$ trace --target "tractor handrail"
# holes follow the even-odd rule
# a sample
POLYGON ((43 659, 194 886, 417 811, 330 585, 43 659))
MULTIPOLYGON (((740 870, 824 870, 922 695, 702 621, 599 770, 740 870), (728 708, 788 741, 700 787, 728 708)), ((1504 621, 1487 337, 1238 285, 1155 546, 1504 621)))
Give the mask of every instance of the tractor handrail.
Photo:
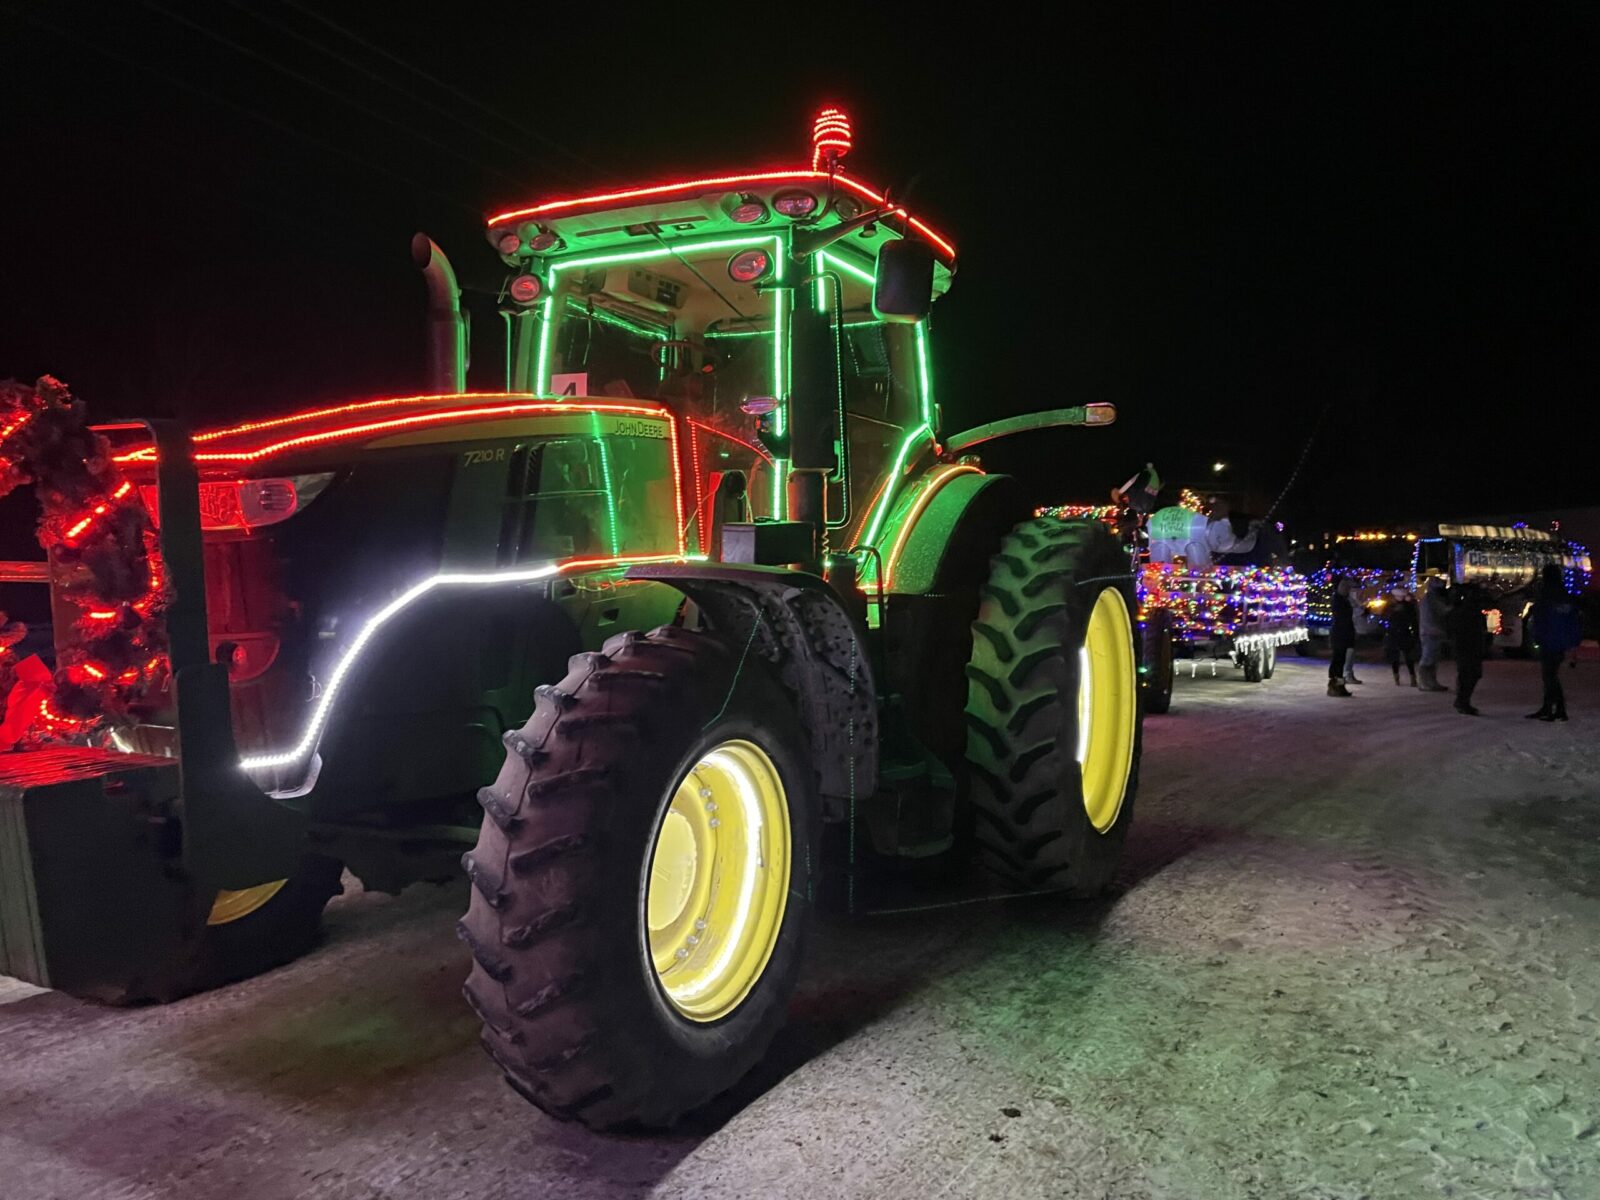
POLYGON ((1054 427, 1110 425, 1117 418, 1115 405, 1108 403, 1093 403, 1085 405, 1041 411, 995 421, 963 431, 943 440, 948 453, 958 453, 982 443, 1002 437, 1054 427))

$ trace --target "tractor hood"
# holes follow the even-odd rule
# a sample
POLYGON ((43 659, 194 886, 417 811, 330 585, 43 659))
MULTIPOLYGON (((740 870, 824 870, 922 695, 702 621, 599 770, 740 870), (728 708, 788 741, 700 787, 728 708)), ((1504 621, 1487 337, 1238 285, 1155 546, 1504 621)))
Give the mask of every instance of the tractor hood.
MULTIPOLYGON (((345 464, 359 454, 379 450, 517 438, 539 432, 593 432, 596 421, 645 422, 662 430, 650 436, 668 436, 672 417, 662 405, 650 401, 572 397, 557 399, 525 393, 496 392, 392 397, 331 406, 201 431, 194 436, 195 458, 204 476, 278 473, 289 467, 313 469, 345 464)), ((154 449, 147 444, 119 447, 115 461, 136 471, 141 464, 154 464, 154 449)))

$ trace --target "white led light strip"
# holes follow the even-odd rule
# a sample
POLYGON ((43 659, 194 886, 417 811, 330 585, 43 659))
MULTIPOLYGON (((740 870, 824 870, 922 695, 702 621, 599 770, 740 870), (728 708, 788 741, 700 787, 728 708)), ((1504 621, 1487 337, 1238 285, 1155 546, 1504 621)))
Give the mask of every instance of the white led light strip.
POLYGON ((460 585, 479 585, 527 582, 553 577, 562 569, 558 564, 548 563, 537 567, 510 571, 477 573, 441 573, 415 585, 391 601, 369 619, 335 666, 303 736, 293 749, 285 752, 242 758, 239 765, 247 772, 288 766, 305 760, 317 745, 334 702, 357 657, 379 629, 392 618, 416 600, 438 587, 460 585))

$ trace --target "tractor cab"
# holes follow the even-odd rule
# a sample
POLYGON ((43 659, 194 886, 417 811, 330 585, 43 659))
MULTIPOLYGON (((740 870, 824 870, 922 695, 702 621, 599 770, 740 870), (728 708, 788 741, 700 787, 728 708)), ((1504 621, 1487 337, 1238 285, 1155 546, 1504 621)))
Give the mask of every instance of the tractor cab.
POLYGON ((503 293, 511 334, 507 388, 548 397, 658 401, 670 407, 687 429, 691 544, 710 551, 709 498, 726 479, 738 480, 743 519, 808 521, 847 545, 863 539, 893 467, 916 442, 932 446, 937 423, 927 368, 929 304, 950 286, 956 260, 950 242, 882 194, 839 169, 849 146, 848 122, 838 110, 825 110, 816 123, 811 167, 738 173, 541 202, 491 217, 487 236, 510 271, 503 293))

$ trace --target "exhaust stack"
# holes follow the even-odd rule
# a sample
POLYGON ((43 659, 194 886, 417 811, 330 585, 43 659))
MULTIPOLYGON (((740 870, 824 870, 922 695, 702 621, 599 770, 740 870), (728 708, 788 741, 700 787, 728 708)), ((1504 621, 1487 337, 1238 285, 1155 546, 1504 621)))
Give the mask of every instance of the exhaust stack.
POLYGON ((429 388, 440 393, 459 393, 464 391, 467 360, 465 325, 460 306, 460 292, 454 271, 445 255, 429 237, 419 232, 412 238, 411 253, 414 265, 424 274, 428 295, 427 332, 427 367, 429 388))

